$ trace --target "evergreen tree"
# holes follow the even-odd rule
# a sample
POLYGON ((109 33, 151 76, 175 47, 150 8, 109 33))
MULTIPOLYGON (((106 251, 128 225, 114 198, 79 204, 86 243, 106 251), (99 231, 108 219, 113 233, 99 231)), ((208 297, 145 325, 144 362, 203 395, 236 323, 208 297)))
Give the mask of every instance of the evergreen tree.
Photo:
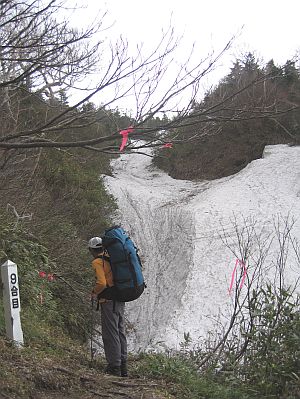
POLYGON ((283 71, 281 67, 276 66, 273 59, 271 59, 266 65, 264 69, 265 74, 269 75, 274 81, 274 78, 281 78, 283 75, 283 71))
POLYGON ((259 71, 259 66, 257 61, 253 53, 249 52, 248 52, 241 61, 242 65, 243 63, 244 69, 247 72, 259 71))
POLYGON ((294 61, 288 60, 285 64, 283 68, 283 75, 288 85, 290 85, 297 82, 299 78, 298 70, 297 69, 294 61))

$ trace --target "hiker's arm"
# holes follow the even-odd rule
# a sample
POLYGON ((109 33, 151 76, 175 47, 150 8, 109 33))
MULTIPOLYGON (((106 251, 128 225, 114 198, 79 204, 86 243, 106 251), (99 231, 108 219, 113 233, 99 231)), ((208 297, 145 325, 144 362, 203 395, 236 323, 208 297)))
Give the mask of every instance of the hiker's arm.
POLYGON ((101 293, 107 286, 107 282, 106 280, 104 271, 102 263, 103 262, 98 259, 96 259, 92 262, 92 266, 94 270, 95 274, 96 282, 94 287, 92 291, 93 294, 97 295, 101 293))

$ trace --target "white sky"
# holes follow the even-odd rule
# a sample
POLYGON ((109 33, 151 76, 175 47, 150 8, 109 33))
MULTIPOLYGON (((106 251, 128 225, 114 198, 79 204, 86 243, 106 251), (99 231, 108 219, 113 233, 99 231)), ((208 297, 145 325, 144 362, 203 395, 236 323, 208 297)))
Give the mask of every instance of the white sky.
POLYGON ((245 52, 252 51, 264 64, 272 58, 277 65, 282 65, 289 59, 293 58, 300 49, 299 21, 300 9, 300 0, 281 1, 277 0, 204 0, 187 0, 183 1, 173 0, 153 0, 149 1, 137 0, 108 0, 104 1, 94 0, 86 0, 87 8, 78 12, 75 20, 77 24, 90 22, 99 13, 108 12, 104 24, 113 26, 103 33, 111 40, 121 35, 129 41, 130 45, 143 42, 146 47, 153 48, 161 36, 162 29, 166 30, 170 23, 175 29, 176 36, 184 35, 181 43, 182 59, 185 53, 195 43, 199 58, 203 58, 212 50, 220 51, 233 35, 238 35, 232 48, 228 51, 216 73, 212 77, 212 81, 206 85, 215 84, 228 73, 233 61, 245 52))
POLYGON ((170 21, 179 35, 184 34, 184 40, 186 44, 196 42, 206 55, 207 49, 222 47, 230 37, 240 30, 244 26, 242 34, 236 43, 236 48, 231 53, 238 54, 240 50, 246 50, 255 51, 257 55, 267 61, 272 58, 278 63, 282 64, 295 55, 296 50, 300 48, 300 26, 299 22, 300 0, 254 0, 250 1, 240 0, 187 0, 183 1, 173 0, 153 0, 149 1, 137 0, 109 0, 103 3, 96 0, 88 0, 88 11, 94 14, 99 8, 99 2, 102 10, 108 10, 107 20, 116 22, 112 30, 117 34, 122 34, 131 41, 143 41, 150 44, 161 34, 161 29, 167 27, 170 21))
POLYGON ((300 48, 300 26, 299 22, 300 0, 289 0, 285 2, 276 0, 254 0, 250 1, 240 0, 191 0, 179 1, 166 0, 140 1, 134 0, 124 1, 112 0, 107 2, 107 7, 116 18, 116 31, 119 26, 122 31, 127 32, 131 41, 141 37, 146 42, 151 42, 153 36, 159 35, 162 27, 167 25, 171 17, 172 23, 179 35, 184 34, 184 42, 189 47, 194 41, 197 45, 200 54, 204 56, 212 49, 221 50, 227 42, 233 35, 241 33, 234 46, 229 52, 228 56, 224 63, 225 68, 220 68, 220 78, 226 74, 231 63, 241 52, 250 51, 254 52, 258 57, 268 61, 273 58, 277 64, 282 64, 295 55, 296 50, 300 48), (131 21, 130 26, 127 20, 131 21))

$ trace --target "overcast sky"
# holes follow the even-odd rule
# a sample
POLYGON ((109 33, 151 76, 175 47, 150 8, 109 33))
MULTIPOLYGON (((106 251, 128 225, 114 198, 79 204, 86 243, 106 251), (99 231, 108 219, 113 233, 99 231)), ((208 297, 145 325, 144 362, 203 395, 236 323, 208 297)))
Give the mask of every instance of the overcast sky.
POLYGON ((187 0, 183 1, 175 0, 153 0, 149 1, 137 0, 86 0, 87 8, 77 13, 77 23, 91 21, 99 13, 106 11, 105 26, 113 25, 104 33, 112 40, 121 35, 128 40, 131 45, 142 42, 151 49, 161 36, 162 29, 166 29, 171 24, 175 29, 176 35, 183 36, 181 43, 183 53, 195 42, 199 58, 204 57, 213 50, 216 52, 222 49, 233 35, 237 35, 233 45, 212 77, 216 82, 227 74, 233 61, 248 51, 253 52, 264 64, 272 58, 277 65, 282 65, 289 59, 293 58, 300 49, 300 0, 287 0, 283 1, 275 0, 187 0))
POLYGON ((137 0, 108 0, 104 3, 97 0, 89 0, 88 9, 94 13, 100 6, 108 11, 108 20, 116 22, 111 31, 121 33, 131 41, 139 41, 150 42, 160 35, 162 28, 166 28, 170 21, 179 35, 184 34, 186 43, 198 42, 199 48, 203 47, 203 52, 212 47, 219 48, 234 34, 244 26, 241 36, 237 39, 233 53, 245 50, 255 51, 258 56, 263 58, 267 61, 272 58, 279 64, 285 63, 287 59, 292 57, 300 46, 300 0, 288 0, 284 1, 274 0, 190 0, 181 1, 175 0, 153 0, 149 1, 137 0))

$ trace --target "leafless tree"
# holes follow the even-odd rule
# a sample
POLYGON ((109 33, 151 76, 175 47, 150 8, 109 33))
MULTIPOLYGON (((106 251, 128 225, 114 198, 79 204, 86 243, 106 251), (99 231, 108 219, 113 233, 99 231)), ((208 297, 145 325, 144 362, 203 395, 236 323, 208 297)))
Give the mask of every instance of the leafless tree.
MULTIPOLYGON (((218 103, 210 106, 206 109, 195 109, 194 105, 197 99, 201 81, 213 68, 230 46, 232 41, 225 44, 223 50, 216 54, 213 52, 201 60, 195 60, 195 53, 192 48, 189 57, 174 71, 176 52, 180 44, 172 28, 162 33, 162 39, 151 51, 145 52, 142 46, 138 47, 135 55, 129 54, 128 42, 121 38, 113 45, 101 40, 104 16, 87 29, 79 31, 71 27, 66 19, 58 18, 64 8, 64 1, 54 0, 42 1, 38 0, 22 1, 7 0, 0 3, 0 74, 1 78, 0 87, 2 96, 1 111, 3 120, 0 138, 0 148, 4 150, 38 148, 64 148, 81 147, 98 151, 118 151, 115 141, 119 136, 120 127, 116 125, 114 131, 103 131, 102 124, 108 109, 122 99, 132 95, 135 99, 136 107, 132 120, 135 130, 131 134, 132 140, 126 151, 139 148, 134 139, 142 134, 145 140, 141 147, 158 145, 169 140, 165 132, 183 125, 196 124, 205 124, 209 127, 204 133, 198 131, 195 135, 206 134, 214 120, 221 121, 231 119, 262 117, 282 112, 277 109, 237 109, 229 116, 223 116, 232 98, 250 87, 259 84, 264 78, 256 76, 239 89, 237 93, 225 94, 218 103), (154 128, 147 128, 147 121, 162 112, 174 111, 174 118, 154 128), (77 87, 82 92, 82 96, 72 107, 59 100, 77 87), (79 82, 96 71, 97 81, 89 92, 84 93, 79 82), (102 99, 102 116, 83 106, 96 96, 102 99), (81 130, 93 126, 93 135, 82 137, 81 130), (187 103, 179 108, 178 100, 186 92, 187 103), (23 121, 22 112, 28 113, 28 107, 31 111, 29 120, 23 121), (41 106, 47 104, 47 111, 41 106)), ((183 139, 179 133, 174 139, 178 141, 183 139)))
POLYGON ((269 342, 276 338, 276 328, 281 325, 285 317, 293 317, 287 313, 287 307, 293 312, 298 311, 298 300, 299 278, 287 279, 292 270, 297 277, 299 266, 299 243, 293 235, 293 229, 295 222, 293 217, 277 215, 270 221, 268 229, 256 222, 254 218, 248 218, 240 222, 234 216, 233 225, 235 234, 230 236, 224 228, 221 238, 224 244, 236 257, 247 264, 247 276, 244 283, 241 287, 244 271, 240 268, 236 269, 234 289, 232 293, 232 310, 228 324, 223 329, 212 347, 207 353, 199 352, 198 366, 201 368, 213 363, 221 368, 231 366, 248 356, 248 350, 252 356, 255 353, 259 330, 263 334, 264 340, 262 345, 266 345, 265 351, 269 342), (269 232, 273 224, 273 233, 269 232))

